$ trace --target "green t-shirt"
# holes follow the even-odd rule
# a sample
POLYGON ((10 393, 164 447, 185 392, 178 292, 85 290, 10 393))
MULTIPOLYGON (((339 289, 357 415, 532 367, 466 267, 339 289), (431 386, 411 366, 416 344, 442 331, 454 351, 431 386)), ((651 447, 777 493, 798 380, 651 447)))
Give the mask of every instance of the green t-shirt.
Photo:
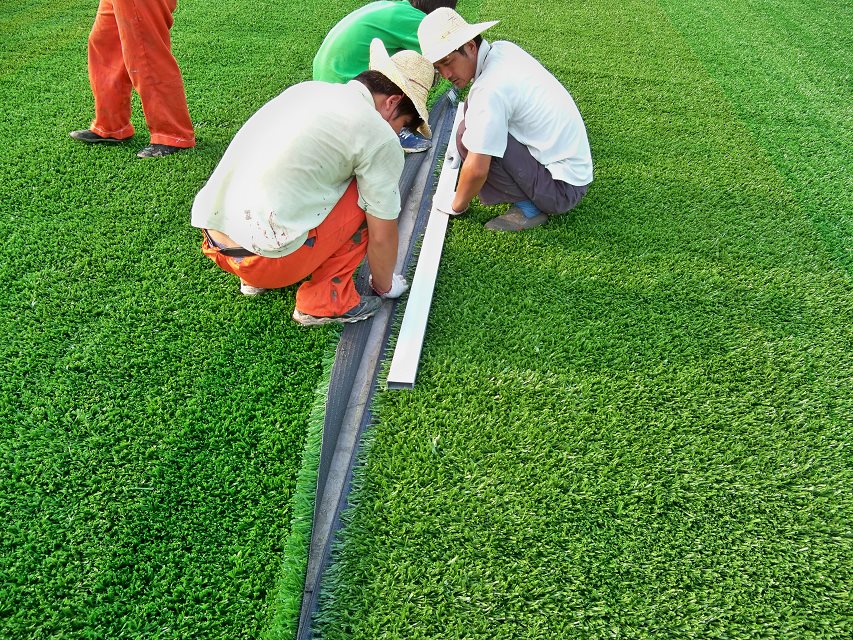
POLYGON ((390 56, 406 48, 421 53, 416 31, 426 14, 412 6, 406 0, 376 0, 350 13, 334 26, 325 38, 313 61, 313 79, 328 82, 345 83, 369 68, 369 45, 373 38, 381 38, 390 56))

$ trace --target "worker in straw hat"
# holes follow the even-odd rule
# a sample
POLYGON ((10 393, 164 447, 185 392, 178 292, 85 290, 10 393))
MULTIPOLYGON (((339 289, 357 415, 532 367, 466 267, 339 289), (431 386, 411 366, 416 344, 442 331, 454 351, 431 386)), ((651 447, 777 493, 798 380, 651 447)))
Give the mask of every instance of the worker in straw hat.
POLYGON ((457 143, 463 162, 456 192, 451 202, 437 204, 451 214, 463 213, 475 195, 485 204, 512 203, 510 211, 486 223, 486 228, 498 231, 520 231, 545 224, 550 217, 574 209, 587 192, 593 176, 591 153, 584 123, 572 96, 539 62, 515 44, 504 41, 488 42, 480 35, 497 21, 469 24, 454 9, 441 8, 428 15, 420 24, 418 34, 422 52, 442 76, 461 89, 473 81, 468 95, 464 119, 458 128, 457 143))
POLYGON ((356 322, 374 315, 384 298, 397 298, 408 288, 404 277, 393 272, 397 257, 397 220, 400 210, 399 181, 405 159, 397 137, 404 125, 430 138, 426 100, 434 78, 433 66, 417 52, 405 50, 390 57, 379 39, 371 43, 370 68, 345 85, 311 81, 294 85, 262 107, 239 130, 205 186, 196 196, 192 209, 192 225, 205 230, 201 250, 221 268, 240 277, 242 293, 252 295, 302 282, 296 293, 294 320, 303 325, 356 322), (366 254, 371 273, 371 285, 376 295, 362 296, 356 291, 352 276, 366 254))

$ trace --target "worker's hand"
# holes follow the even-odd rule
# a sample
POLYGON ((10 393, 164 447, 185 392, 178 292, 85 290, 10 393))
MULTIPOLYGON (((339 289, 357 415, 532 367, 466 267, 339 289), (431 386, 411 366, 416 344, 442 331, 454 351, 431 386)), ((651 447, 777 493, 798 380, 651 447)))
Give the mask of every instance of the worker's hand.
POLYGON ((434 205, 437 210, 448 215, 453 216, 457 216, 463 214, 469 208, 466 206, 460 211, 455 210, 452 205, 452 195, 451 198, 447 198, 444 202, 434 202, 434 205))
POLYGON ((458 169, 461 165, 461 156, 455 146, 456 145, 449 145, 446 152, 444 162, 445 164, 449 164, 450 169, 458 169))
POLYGON ((373 284, 373 278, 372 273, 369 278, 369 284, 374 291, 383 298, 388 299, 395 299, 400 297, 408 288, 408 284, 405 278, 400 274, 393 273, 391 287, 387 292, 382 292, 376 289, 373 284))

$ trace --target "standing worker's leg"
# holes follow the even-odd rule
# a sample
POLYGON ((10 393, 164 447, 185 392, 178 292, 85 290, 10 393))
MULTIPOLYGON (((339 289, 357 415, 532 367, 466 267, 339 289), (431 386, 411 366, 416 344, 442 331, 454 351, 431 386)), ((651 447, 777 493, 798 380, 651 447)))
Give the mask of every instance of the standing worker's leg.
POLYGON ((171 51, 170 32, 177 0, 113 0, 124 62, 133 86, 140 96, 146 121, 150 130, 152 145, 165 145, 178 148, 187 148, 195 146, 195 137, 188 110, 184 86, 179 67, 171 51))
POLYGON ((89 129, 99 137, 118 140, 129 138, 134 135, 134 129, 130 121, 132 84, 123 59, 120 35, 112 0, 101 0, 88 42, 88 65, 89 77, 95 103, 95 117, 89 129))

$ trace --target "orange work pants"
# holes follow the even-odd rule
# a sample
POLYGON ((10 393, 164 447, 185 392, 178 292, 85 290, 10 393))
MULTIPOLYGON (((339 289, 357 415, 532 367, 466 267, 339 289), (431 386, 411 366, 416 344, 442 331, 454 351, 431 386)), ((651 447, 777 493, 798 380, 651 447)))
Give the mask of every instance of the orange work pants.
POLYGON ((219 248, 210 245, 205 237, 201 250, 221 268, 236 275, 249 285, 264 288, 278 288, 292 285, 310 276, 296 291, 296 307, 300 312, 315 316, 339 316, 359 304, 361 297, 356 290, 353 280, 354 272, 367 252, 368 236, 365 213, 358 205, 357 181, 353 179, 344 194, 322 223, 310 232, 307 241, 296 251, 281 258, 272 258, 255 255, 244 257, 229 257, 221 254, 219 248))
POLYGON ((130 138, 135 132, 130 120, 132 87, 140 96, 144 113, 151 135, 151 143, 187 148, 195 146, 195 137, 188 110, 184 86, 178 64, 171 52, 170 31, 177 0, 100 0, 95 21, 88 42, 88 65, 90 82, 95 100, 95 118, 89 128, 98 135, 121 139, 130 138))

